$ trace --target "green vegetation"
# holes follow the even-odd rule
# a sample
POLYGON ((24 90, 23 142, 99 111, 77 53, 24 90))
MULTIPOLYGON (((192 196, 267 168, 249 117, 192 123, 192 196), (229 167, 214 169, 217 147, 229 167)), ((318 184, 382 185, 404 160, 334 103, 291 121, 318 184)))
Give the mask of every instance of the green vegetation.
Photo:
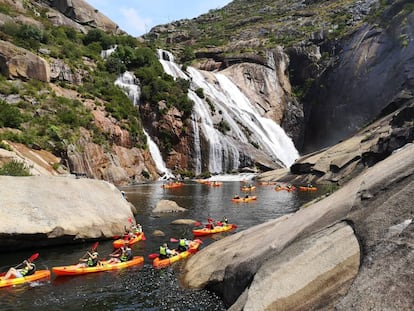
POLYGON ((31 175, 29 170, 25 165, 24 163, 16 161, 12 161, 7 163, 3 165, 0 169, 0 175, 15 176, 29 176, 31 175))
MULTIPOLYGON (((6 95, 17 94, 21 101, 12 105, 0 100, 0 126, 19 130, 2 131, 0 138, 31 145, 35 144, 60 156, 65 153, 68 144, 76 144, 80 137, 81 128, 88 130, 94 142, 108 148, 113 141, 109 134, 104 132, 94 124, 92 112, 83 104, 83 99, 95 99, 95 104, 104 108, 107 115, 115 119, 118 125, 129 132, 134 147, 147 148, 138 107, 134 105, 121 89, 114 84, 117 77, 126 70, 132 71, 139 80, 142 92, 141 102, 148 102, 160 117, 166 112, 165 108, 159 108, 159 103, 164 102, 167 109, 175 107, 182 112, 184 120, 190 116, 194 103, 186 97, 190 82, 183 79, 174 80, 171 76, 165 74, 153 48, 138 42, 134 37, 127 35, 111 35, 99 29, 92 29, 85 34, 67 26, 54 26, 47 20, 46 11, 39 9, 36 15, 30 8, 27 14, 43 24, 41 29, 33 24, 21 24, 9 21, 0 26, 0 39, 9 41, 36 54, 41 47, 46 53, 41 57, 61 59, 74 73, 79 72, 82 76, 82 83, 72 85, 69 81, 61 80, 57 83, 64 88, 76 90, 80 95, 79 99, 71 99, 58 96, 45 84, 35 80, 15 82, 9 81, 0 75, 0 94, 6 95), (101 51, 116 46, 116 51, 104 60, 101 56, 101 51)), ((166 150, 170 150, 174 144, 170 134, 162 136, 162 144, 166 150)), ((190 62, 195 56, 193 49, 188 47, 183 54, 183 60, 190 62)), ((9 15, 22 13, 13 11, 8 5, 0 4, 0 12, 9 15)))

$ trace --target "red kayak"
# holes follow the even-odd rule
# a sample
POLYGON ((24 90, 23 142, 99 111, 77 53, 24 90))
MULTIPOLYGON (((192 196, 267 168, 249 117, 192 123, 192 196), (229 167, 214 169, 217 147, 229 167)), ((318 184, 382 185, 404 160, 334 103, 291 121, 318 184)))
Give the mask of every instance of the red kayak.
POLYGON ((206 227, 199 229, 193 229, 192 231, 195 237, 196 236, 203 236, 211 234, 219 233, 228 231, 234 228, 237 228, 237 225, 233 224, 228 224, 224 226, 215 226, 215 227, 211 229, 206 227))
POLYGON ((77 265, 71 265, 65 266, 53 267, 52 270, 57 276, 69 276, 80 275, 90 273, 100 272, 104 271, 122 269, 128 267, 134 266, 143 263, 144 259, 142 256, 135 256, 131 260, 123 262, 115 263, 108 263, 108 261, 100 261, 97 266, 93 267, 77 267, 77 265))
POLYGON ((145 237, 143 232, 136 234, 135 236, 129 239, 118 239, 114 241, 113 242, 113 247, 115 248, 119 248, 126 245, 130 246, 142 240, 145 240, 145 237))

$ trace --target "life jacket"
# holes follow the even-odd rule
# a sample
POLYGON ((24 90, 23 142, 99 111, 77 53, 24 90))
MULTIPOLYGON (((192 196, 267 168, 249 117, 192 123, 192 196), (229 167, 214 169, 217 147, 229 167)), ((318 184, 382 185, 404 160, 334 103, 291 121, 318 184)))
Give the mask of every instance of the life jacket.
POLYGON ((179 244, 181 247, 186 247, 186 240, 184 239, 180 239, 179 244))
POLYGON ((128 250, 123 251, 120 257, 120 260, 123 262, 127 261, 132 259, 133 255, 132 257, 132 252, 130 249, 128 250))
POLYGON ((96 266, 98 262, 98 258, 89 257, 87 261, 87 265, 90 267, 92 267, 96 266))
POLYGON ((34 274, 36 269, 34 264, 29 264, 30 267, 26 266, 20 270, 20 272, 22 276, 26 276, 34 274))
POLYGON ((160 246, 159 252, 161 256, 162 255, 167 256, 167 251, 165 247, 164 246, 160 246))

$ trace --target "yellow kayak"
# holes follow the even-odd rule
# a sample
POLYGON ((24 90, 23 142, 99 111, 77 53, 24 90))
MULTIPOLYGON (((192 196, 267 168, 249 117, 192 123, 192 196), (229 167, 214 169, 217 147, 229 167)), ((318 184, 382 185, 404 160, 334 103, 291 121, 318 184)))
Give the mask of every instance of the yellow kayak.
POLYGON ((72 265, 56 267, 53 267, 52 270, 57 276, 69 276, 85 274, 105 271, 112 270, 120 269, 136 265, 143 263, 144 259, 142 256, 135 256, 134 258, 128 261, 117 263, 108 263, 108 261, 101 261, 97 266, 93 267, 77 267, 77 265, 72 265))
POLYGON ((34 274, 27 276, 16 278, 12 278, 5 280, 4 278, 5 272, 4 274, 0 276, 0 288, 15 285, 31 282, 48 278, 50 278, 50 274, 51 274, 49 270, 39 270, 34 272, 34 274))

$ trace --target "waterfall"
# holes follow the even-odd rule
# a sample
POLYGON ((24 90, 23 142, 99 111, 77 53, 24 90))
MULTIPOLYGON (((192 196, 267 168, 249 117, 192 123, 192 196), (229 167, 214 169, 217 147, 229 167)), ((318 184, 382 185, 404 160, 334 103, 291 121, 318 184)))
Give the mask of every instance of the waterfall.
MULTIPOLYGON (((115 85, 118 85, 125 93, 134 105, 139 105, 140 89, 138 81, 133 73, 128 71, 120 75, 115 82, 115 85)), ((157 169, 160 174, 163 175, 161 179, 175 178, 171 172, 166 166, 163 160, 160 152, 158 147, 146 131, 143 129, 144 133, 147 138, 147 142, 149 147, 150 154, 155 163, 157 169)))
POLYGON ((273 162, 289 167, 300 156, 292 141, 278 124, 270 119, 262 117, 255 107, 233 82, 223 74, 201 71, 189 66, 185 74, 175 62, 174 58, 170 52, 158 50, 158 55, 165 72, 176 78, 180 77, 191 81, 191 86, 188 95, 194 102, 193 113, 191 117, 194 135, 194 147, 196 159, 196 174, 200 174, 201 164, 198 159, 203 151, 200 147, 200 134, 206 139, 209 145, 208 156, 208 170, 213 173, 222 173, 240 168, 241 162, 241 149, 249 151, 244 151, 244 158, 249 157, 251 153, 260 152, 273 162), (205 95, 209 100, 199 98, 194 90, 202 88, 205 95), (225 127, 220 132, 218 128, 220 124, 225 127))
POLYGON ((110 49, 104 50, 102 50, 100 54, 101 58, 105 59, 106 58, 108 57, 116 50, 117 46, 118 45, 116 45, 112 46, 110 49))

